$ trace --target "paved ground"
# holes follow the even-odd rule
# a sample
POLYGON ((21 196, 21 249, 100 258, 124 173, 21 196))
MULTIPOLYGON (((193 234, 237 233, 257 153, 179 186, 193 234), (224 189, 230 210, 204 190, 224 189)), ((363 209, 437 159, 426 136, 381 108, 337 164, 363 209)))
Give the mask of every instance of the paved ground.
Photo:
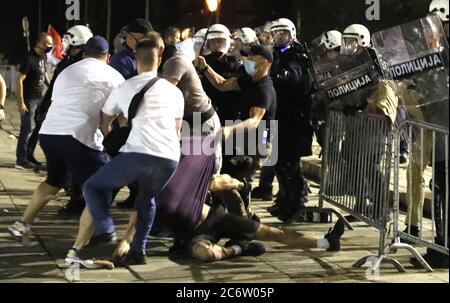
MULTIPOLYGON (((44 174, 18 171, 13 168, 17 128, 18 123, 17 115, 10 115, 0 130, 0 282, 47 282, 66 283, 76 278, 81 282, 151 282, 155 283, 168 282, 257 282, 316 283, 331 282, 335 283, 350 282, 428 282, 449 283, 449 270, 437 271, 431 273, 411 268, 408 261, 410 255, 404 251, 393 256, 406 267, 408 273, 400 274, 389 265, 383 266, 377 280, 368 279, 366 272, 367 268, 359 269, 352 268, 353 263, 363 257, 377 252, 378 240, 379 236, 376 230, 362 223, 354 224, 355 230, 346 232, 343 239, 343 247, 341 252, 336 254, 315 250, 309 251, 293 250, 276 243, 267 243, 267 253, 260 258, 247 257, 211 264, 203 264, 188 258, 170 259, 167 250, 172 244, 171 240, 152 239, 148 250, 149 264, 145 266, 138 266, 127 269, 103 270, 92 271, 82 270, 78 276, 60 267, 66 252, 73 242, 77 227, 77 220, 73 218, 64 218, 57 215, 57 209, 67 201, 67 197, 59 196, 46 207, 36 222, 34 229, 35 237, 33 247, 22 247, 11 240, 6 230, 7 226, 19 218, 37 185, 45 178, 44 174)), ((331 226, 327 224, 293 224, 289 228, 322 237, 331 226)), ((266 224, 281 226, 277 220, 270 217, 265 210, 272 203, 255 201, 254 208, 266 224)), ((127 213, 117 209, 112 209, 113 215, 121 233, 127 221, 127 213)), ((7 112, 12 113, 15 109, 13 101, 9 100, 7 104, 7 112)), ((318 186, 313 183, 313 191, 317 194, 318 186)), ((315 157, 308 160, 313 164, 318 162, 315 157)), ((311 205, 317 202, 317 198, 312 198, 311 205)), ((38 157, 43 161, 42 153, 38 152, 38 157)), ((108 255, 110 251, 104 250, 103 254, 108 255)), ((123 198, 126 193, 122 193, 119 198, 123 198)), ((425 252, 422 247, 419 252, 425 252)))

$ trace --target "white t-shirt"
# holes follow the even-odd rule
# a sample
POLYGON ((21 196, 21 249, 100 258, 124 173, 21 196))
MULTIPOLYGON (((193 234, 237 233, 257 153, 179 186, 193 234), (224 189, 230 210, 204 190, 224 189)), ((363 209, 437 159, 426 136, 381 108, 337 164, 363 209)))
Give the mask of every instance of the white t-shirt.
MULTIPOLYGON (((150 155, 166 159, 174 160, 178 162, 180 158, 180 140, 176 131, 176 119, 182 119, 184 111, 184 99, 180 90, 165 79, 160 79, 145 95, 143 100, 132 123, 132 129, 127 142, 120 151, 127 153, 137 153, 150 155)), ((102 110, 106 115, 115 116, 123 112, 126 118, 128 118, 128 110, 134 96, 141 91, 144 86, 156 76, 156 73, 148 72, 134 77, 128 80, 119 87, 114 89, 104 106, 102 110)))
POLYGON ((45 120, 39 134, 50 135, 70 135, 83 144, 88 147, 95 150, 103 151, 103 135, 99 129, 100 123, 100 115, 103 105, 113 89, 117 87, 125 81, 122 75, 102 61, 92 58, 87 58, 68 67, 59 75, 54 85, 52 97, 52 102, 45 120))

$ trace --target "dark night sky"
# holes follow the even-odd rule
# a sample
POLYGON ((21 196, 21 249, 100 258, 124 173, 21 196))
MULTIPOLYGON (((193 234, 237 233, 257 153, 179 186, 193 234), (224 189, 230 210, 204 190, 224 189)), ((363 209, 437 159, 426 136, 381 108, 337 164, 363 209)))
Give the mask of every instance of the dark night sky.
MULTIPOLYGON (((348 25, 354 23, 360 23, 364 24, 374 31, 410 21, 426 15, 431 0, 381 0, 381 20, 368 22, 365 18, 366 9, 365 0, 223 0, 222 5, 220 22, 230 27, 237 27, 248 26, 253 27, 261 25, 267 20, 273 20, 279 17, 286 17, 295 21, 301 15, 301 39, 309 41, 325 30, 334 29, 342 30, 348 25)), ((38 6, 39 0, 0 0, 0 52, 5 54, 14 61, 27 50, 25 40, 22 36, 21 23, 22 17, 28 16, 30 20, 31 31, 32 37, 40 30, 45 30, 50 23, 61 33, 75 23, 66 22, 65 17, 66 6, 64 0, 42 0, 42 14, 41 29, 38 28, 38 6)), ((149 18, 156 30, 163 31, 168 25, 186 26, 199 28, 207 26, 208 18, 203 12, 204 8, 204 0, 150 0, 149 18)), ((113 35, 119 31, 121 27, 134 18, 145 16, 145 0, 112 0, 112 31, 113 35)), ((82 6, 80 24, 87 22, 96 34, 106 35, 107 0, 80 0, 82 6), (85 2, 88 1, 88 7, 85 11, 85 2)))

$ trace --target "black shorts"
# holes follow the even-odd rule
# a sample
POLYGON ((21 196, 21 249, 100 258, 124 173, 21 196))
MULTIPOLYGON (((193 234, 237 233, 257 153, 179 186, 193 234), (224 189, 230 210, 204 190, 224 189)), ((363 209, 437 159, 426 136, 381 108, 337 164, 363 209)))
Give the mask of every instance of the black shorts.
POLYGON ((74 182, 81 186, 101 167, 108 162, 107 156, 102 152, 90 149, 75 139, 71 136, 47 135, 40 135, 40 144, 45 155, 47 166, 47 183, 51 186, 57 188, 62 188, 67 177, 67 173, 70 172, 74 182))
POLYGON ((221 204, 217 204, 212 207, 205 222, 203 222, 195 232, 190 243, 189 247, 191 251, 193 246, 198 242, 206 240, 215 243, 219 242, 223 238, 239 241, 251 241, 256 239, 256 235, 261 223, 235 215, 227 213, 224 206, 221 204))

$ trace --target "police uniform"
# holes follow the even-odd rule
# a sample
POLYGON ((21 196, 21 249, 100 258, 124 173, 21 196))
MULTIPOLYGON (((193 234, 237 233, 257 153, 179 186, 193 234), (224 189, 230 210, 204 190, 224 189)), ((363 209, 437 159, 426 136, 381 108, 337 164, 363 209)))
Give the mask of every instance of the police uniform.
POLYGON ((277 118, 279 125, 279 160, 275 170, 280 186, 280 195, 277 202, 279 209, 272 213, 279 216, 279 220, 286 221, 305 205, 305 191, 306 186, 299 158, 312 155, 313 129, 310 122, 311 102, 310 96, 311 84, 308 68, 311 63, 305 49, 301 44, 295 42, 287 47, 282 48, 278 47, 274 49, 274 60, 271 72, 277 94, 278 103, 277 118))

